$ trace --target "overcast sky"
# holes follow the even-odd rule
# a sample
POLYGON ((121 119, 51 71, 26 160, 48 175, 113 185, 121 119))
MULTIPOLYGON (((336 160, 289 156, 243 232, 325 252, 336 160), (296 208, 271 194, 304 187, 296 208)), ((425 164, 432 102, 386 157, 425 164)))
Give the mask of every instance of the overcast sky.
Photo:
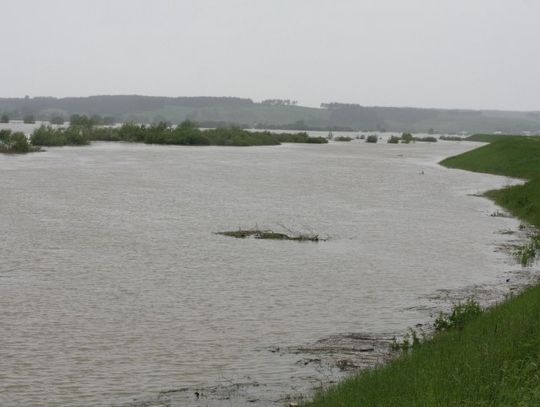
POLYGON ((322 102, 340 101, 365 105, 540 110, 540 1, 532 0, 137 0, 0 0, 0 32, 1 36, 0 97, 43 96, 80 96, 100 94, 133 94, 179 96, 246 96, 257 101, 268 98, 291 98, 303 105, 317 106, 322 102))

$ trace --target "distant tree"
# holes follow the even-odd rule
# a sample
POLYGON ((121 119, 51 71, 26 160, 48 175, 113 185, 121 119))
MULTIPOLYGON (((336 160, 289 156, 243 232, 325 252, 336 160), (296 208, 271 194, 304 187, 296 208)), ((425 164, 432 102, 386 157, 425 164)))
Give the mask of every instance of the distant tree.
MULTIPOLYGON (((160 121, 160 122, 152 124, 153 125, 149 128, 153 131, 156 132, 163 132, 170 128, 170 124, 168 122, 164 121, 160 121)), ((181 124, 181 125, 182 126, 184 123, 181 124)))
POLYGON ((52 124, 59 125, 63 125, 65 121, 63 117, 58 115, 54 116, 53 115, 50 119, 50 123, 52 124))
POLYGON ((288 106, 296 104, 296 102, 289 99, 266 99, 261 102, 262 105, 275 106, 288 106))
POLYGON ((335 137, 334 140, 340 142, 349 142, 353 140, 351 137, 347 136, 337 136, 339 137, 335 137))
POLYGON ((13 133, 8 129, 0 130, 0 152, 9 153, 26 153, 30 151, 31 147, 26 136, 21 132, 17 132, 13 133))
POLYGON ((26 124, 33 124, 35 123, 35 119, 34 115, 30 114, 23 116, 23 122, 26 124))
POLYGON ((103 120, 101 116, 97 114, 95 114, 90 117, 91 126, 92 125, 101 125, 103 122, 103 120))
POLYGON ((91 127, 95 124, 96 124, 92 119, 85 115, 72 114, 70 118, 70 125, 73 126, 91 127))
POLYGON ((411 133, 407 132, 404 132, 401 137, 402 142, 405 143, 411 143, 409 142, 414 141, 414 137, 411 133))
POLYGON ((435 133, 435 130, 432 128, 431 127, 428 131, 428 135, 429 134, 431 135, 435 133))
POLYGON ((155 115, 152 121, 152 123, 168 122, 164 116, 160 115, 155 115))
POLYGON ((9 129, 1 129, 0 132, 0 144, 9 144, 11 140, 11 130, 9 129))
POLYGON ((184 120, 178 127, 178 128, 185 129, 193 129, 198 128, 197 124, 194 122, 190 120, 184 120))
POLYGON ((11 137, 13 142, 12 146, 12 150, 16 153, 28 153, 30 150, 30 145, 26 136, 21 132, 15 132, 17 133, 13 133, 11 137))
POLYGON ((102 121, 103 125, 112 125, 116 123, 116 119, 114 117, 110 116, 105 116, 102 121))
POLYGON ((342 103, 332 102, 330 103, 322 103, 321 102, 320 107, 326 109, 357 109, 362 108, 362 106, 358 104, 352 104, 342 103))
POLYGON ((2 116, 0 118, 0 123, 9 123, 10 119, 8 115, 9 114, 2 114, 2 116))
POLYGON ((378 136, 376 135, 370 135, 366 138, 366 142, 371 143, 377 143, 378 141, 378 136))

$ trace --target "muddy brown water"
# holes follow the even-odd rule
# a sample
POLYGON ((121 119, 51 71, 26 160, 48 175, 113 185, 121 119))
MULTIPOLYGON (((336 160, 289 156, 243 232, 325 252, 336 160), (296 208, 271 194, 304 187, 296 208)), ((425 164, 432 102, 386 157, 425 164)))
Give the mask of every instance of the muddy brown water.
POLYGON ((442 158, 470 150, 477 144, 456 142, 422 143, 407 145, 352 143, 241 148, 157 146, 116 143, 95 143, 88 147, 49 148, 47 152, 22 156, 0 156, 0 406, 255 406, 284 405, 338 379, 358 365, 381 362, 378 348, 393 336, 430 319, 435 309, 447 306, 462 293, 486 291, 485 301, 504 295, 506 279, 516 280, 520 271, 498 247, 513 242, 517 236, 499 232, 518 228, 516 219, 489 216, 497 209, 490 201, 471 195, 514 182, 505 178, 441 168, 436 163, 442 158), (228 238, 214 232, 254 227, 276 230, 283 226, 292 230, 316 233, 329 240, 320 243, 228 238))

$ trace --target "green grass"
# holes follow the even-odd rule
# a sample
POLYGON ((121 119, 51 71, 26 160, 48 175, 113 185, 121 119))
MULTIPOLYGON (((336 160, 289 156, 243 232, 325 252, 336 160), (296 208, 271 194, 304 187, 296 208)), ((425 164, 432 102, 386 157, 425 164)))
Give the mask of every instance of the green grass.
POLYGON ((539 228, 540 228, 540 137, 521 137, 513 136, 499 139, 489 144, 455 157, 450 157, 440 163, 446 167, 513 177, 530 180, 526 184, 488 192, 485 194, 490 198, 516 216, 539 228))
POLYGON ((499 190, 488 191, 486 195, 495 201, 499 205, 505 208, 519 218, 524 220, 540 229, 540 178, 536 178, 526 183, 525 185, 515 186, 499 190))
POLYGON ((476 319, 467 323, 463 329, 455 329, 438 335, 433 339, 423 343, 412 352, 383 367, 372 370, 347 380, 338 386, 315 397, 310 407, 399 406, 535 406, 540 404, 540 287, 535 287, 516 297, 482 314, 476 319))
MULTIPOLYGON (((316 396, 310 407, 416 406, 420 407, 451 406, 540 406, 540 286, 535 286, 497 306, 462 324, 439 333, 432 338, 414 347, 413 351, 402 355, 395 361, 346 380, 340 384, 316 396)), ((440 163, 447 167, 521 178, 529 180, 526 184, 488 192, 487 196, 516 216, 540 228, 540 138, 512 137, 503 137, 475 150, 445 160, 440 163)))
POLYGON ((540 137, 522 137, 514 136, 511 138, 505 138, 499 139, 489 144, 463 154, 443 160, 441 165, 451 168, 456 168, 470 171, 487 173, 520 178, 531 179, 540 178, 540 137))
POLYGON ((486 142, 490 143, 498 140, 505 139, 513 137, 517 137, 516 135, 504 134, 488 134, 481 133, 477 134, 474 134, 464 139, 465 140, 467 141, 486 142))

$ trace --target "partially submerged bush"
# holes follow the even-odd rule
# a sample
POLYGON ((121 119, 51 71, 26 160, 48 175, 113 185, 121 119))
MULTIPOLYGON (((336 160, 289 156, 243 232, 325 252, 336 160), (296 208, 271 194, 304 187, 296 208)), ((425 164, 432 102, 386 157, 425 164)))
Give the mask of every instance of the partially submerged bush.
POLYGON ((465 139, 459 136, 440 136, 440 138, 438 139, 445 141, 462 141, 465 139))
POLYGON ((517 249, 514 253, 514 255, 518 260, 523 267, 529 267, 533 265, 537 259, 538 255, 540 251, 540 233, 536 233, 535 235, 531 236, 529 242, 522 246, 517 249))
POLYGON ((392 136, 388 139, 387 143, 394 144, 398 144, 400 140, 400 137, 396 136, 392 136))
POLYGON ((33 115, 30 114, 23 117, 23 122, 26 124, 33 124, 35 123, 35 119, 33 115))
POLYGON ((408 132, 404 132, 403 134, 402 132, 401 140, 402 142, 407 144, 414 140, 414 138, 412 134, 408 132))
POLYGON ((169 123, 161 122, 149 126, 127 123, 118 128, 102 127, 94 127, 80 118, 76 122, 86 124, 71 125, 67 128, 55 129, 49 126, 42 126, 34 131, 32 138, 32 144, 46 146, 81 145, 89 144, 90 141, 109 141, 142 142, 149 144, 184 145, 196 145, 245 146, 268 145, 278 145, 282 143, 325 143, 329 142, 323 137, 310 137, 306 132, 290 133, 253 132, 239 128, 220 128, 204 130, 199 129, 193 122, 186 121, 173 129, 169 123))
POLYGON ((39 150, 32 147, 28 141, 27 137, 21 132, 17 132, 13 133, 8 129, 0 130, 0 153, 9 153, 22 154, 39 150))
POLYGON ((63 125, 65 121, 63 117, 58 115, 54 116, 53 115, 50 119, 50 123, 52 124, 59 125, 63 125))
POLYGON ((439 317, 435 320, 434 327, 436 332, 440 332, 455 328, 459 329, 463 329, 466 323, 475 319, 483 312, 478 302, 472 299, 468 299, 465 303, 459 303, 454 306, 450 314, 446 314, 440 313, 439 317))
POLYGON ((378 141, 378 136, 376 135, 369 135, 368 137, 367 135, 366 142, 369 143, 377 143, 378 141))
POLYGON ((438 141, 436 137, 430 136, 426 136, 428 137, 414 137, 414 141, 423 142, 436 142, 438 141))
MULTIPOLYGON (((463 329, 467 323, 477 318, 483 312, 478 302, 472 299, 468 299, 465 303, 458 303, 453 306, 451 313, 445 314, 441 312, 434 323, 435 332, 438 333, 454 329, 463 329)), ((418 333, 415 329, 409 328, 408 332, 404 335, 400 342, 394 337, 390 345, 390 349, 395 352, 400 352, 407 353, 414 350, 420 346, 429 339, 421 328, 418 333)))
POLYGON ((334 138, 335 141, 344 142, 349 142, 353 140, 351 137, 345 136, 339 136, 334 138))
POLYGON ((92 129, 81 126, 70 126, 67 128, 54 128, 50 126, 42 125, 32 133, 31 138, 32 144, 38 146, 54 146, 77 145, 85 145, 89 144, 92 134, 92 129))

